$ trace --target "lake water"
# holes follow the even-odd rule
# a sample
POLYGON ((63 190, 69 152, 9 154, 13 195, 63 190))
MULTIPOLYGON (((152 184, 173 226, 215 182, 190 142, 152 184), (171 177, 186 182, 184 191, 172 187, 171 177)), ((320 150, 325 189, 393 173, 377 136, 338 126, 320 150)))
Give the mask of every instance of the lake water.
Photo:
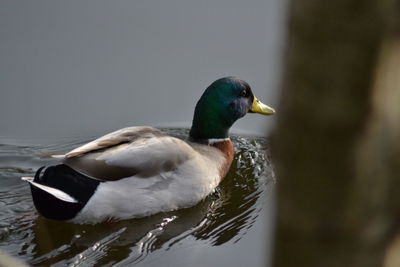
MULTIPOLYGON (((40 158, 41 154, 65 152, 96 137, 90 136, 57 140, 42 145, 0 137, 0 249, 34 266, 94 266, 213 266, 264 266, 270 258, 271 224, 272 224, 274 175, 269 158, 265 152, 267 148, 266 138, 234 135, 231 138, 235 145, 236 153, 231 170, 215 192, 194 207, 137 219, 93 225, 79 225, 48 220, 38 215, 33 205, 28 184, 20 180, 20 176, 31 176, 39 166, 57 163, 54 159, 40 158)), ((183 138, 187 136, 188 130, 181 128, 163 130, 172 135, 183 138)))

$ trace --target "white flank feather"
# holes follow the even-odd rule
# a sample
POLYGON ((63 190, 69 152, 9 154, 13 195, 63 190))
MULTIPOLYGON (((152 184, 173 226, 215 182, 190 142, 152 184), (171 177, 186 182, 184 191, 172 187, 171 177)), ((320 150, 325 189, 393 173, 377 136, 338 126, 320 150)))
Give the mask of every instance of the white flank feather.
POLYGON ((22 179, 27 181, 33 185, 34 186, 41 189, 41 190, 45 191, 55 197, 63 201, 73 203, 77 203, 78 201, 69 195, 62 191, 58 189, 47 186, 33 182, 34 181, 28 178, 33 178, 31 177, 22 177, 22 179))

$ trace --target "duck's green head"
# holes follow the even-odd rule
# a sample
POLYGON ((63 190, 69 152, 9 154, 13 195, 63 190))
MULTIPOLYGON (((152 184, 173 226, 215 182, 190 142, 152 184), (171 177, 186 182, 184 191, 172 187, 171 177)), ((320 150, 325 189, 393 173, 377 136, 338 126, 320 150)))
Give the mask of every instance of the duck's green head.
POLYGON ((210 85, 205 91, 196 105, 190 136, 191 140, 201 140, 219 138, 224 138, 228 137, 229 129, 235 121, 250 112, 255 113, 259 113, 265 115, 271 115, 275 113, 274 109, 260 102, 253 94, 249 85, 244 81, 234 77, 226 77, 217 80, 210 85))

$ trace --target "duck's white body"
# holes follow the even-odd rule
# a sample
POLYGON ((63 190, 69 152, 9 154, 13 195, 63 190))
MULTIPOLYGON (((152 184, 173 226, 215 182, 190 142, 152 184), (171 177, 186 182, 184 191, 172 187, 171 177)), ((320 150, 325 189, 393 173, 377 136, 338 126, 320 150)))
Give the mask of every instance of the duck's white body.
MULTIPOLYGON (((212 145, 219 142, 216 140, 210 145, 204 145, 189 143, 171 136, 164 135, 161 131, 150 127, 129 127, 111 133, 75 149, 61 157, 64 164, 78 172, 86 179, 92 179, 101 181, 92 195, 82 208, 70 221, 77 223, 94 223, 109 220, 115 220, 141 217, 157 213, 193 206, 212 192, 226 174, 223 167, 232 162, 223 151, 212 145)), ((67 199, 64 195, 58 194, 54 186, 43 185, 38 181, 31 181, 31 185, 38 187, 62 201, 67 199)), ((58 187, 63 193, 68 195, 77 203, 76 197, 58 187)), ((231 142, 227 138, 220 142, 231 142)))
MULTIPOLYGON (((71 221, 80 223, 102 221, 109 219, 124 219, 136 217, 142 217, 160 212, 164 212, 186 207, 192 206, 204 198, 213 191, 220 181, 219 175, 216 175, 219 171, 215 163, 203 158, 192 159, 184 163, 178 170, 163 173, 155 176, 144 178, 133 176, 116 181, 112 181, 101 183, 92 197, 79 214, 71 221), (205 164, 197 165, 198 161, 203 161, 205 164)), ((219 156, 217 160, 222 160, 219 156)))

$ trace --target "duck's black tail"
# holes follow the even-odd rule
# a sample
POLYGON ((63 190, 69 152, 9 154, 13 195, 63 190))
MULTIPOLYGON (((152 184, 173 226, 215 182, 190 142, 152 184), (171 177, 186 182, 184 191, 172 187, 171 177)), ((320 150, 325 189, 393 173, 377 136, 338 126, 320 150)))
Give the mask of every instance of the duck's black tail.
POLYGON ((36 208, 40 214, 49 219, 62 220, 69 220, 74 218, 81 210, 84 207, 96 190, 100 182, 90 178, 74 170, 70 167, 64 164, 47 167, 44 166, 38 169, 33 180, 28 180, 31 189, 33 201, 36 208))

